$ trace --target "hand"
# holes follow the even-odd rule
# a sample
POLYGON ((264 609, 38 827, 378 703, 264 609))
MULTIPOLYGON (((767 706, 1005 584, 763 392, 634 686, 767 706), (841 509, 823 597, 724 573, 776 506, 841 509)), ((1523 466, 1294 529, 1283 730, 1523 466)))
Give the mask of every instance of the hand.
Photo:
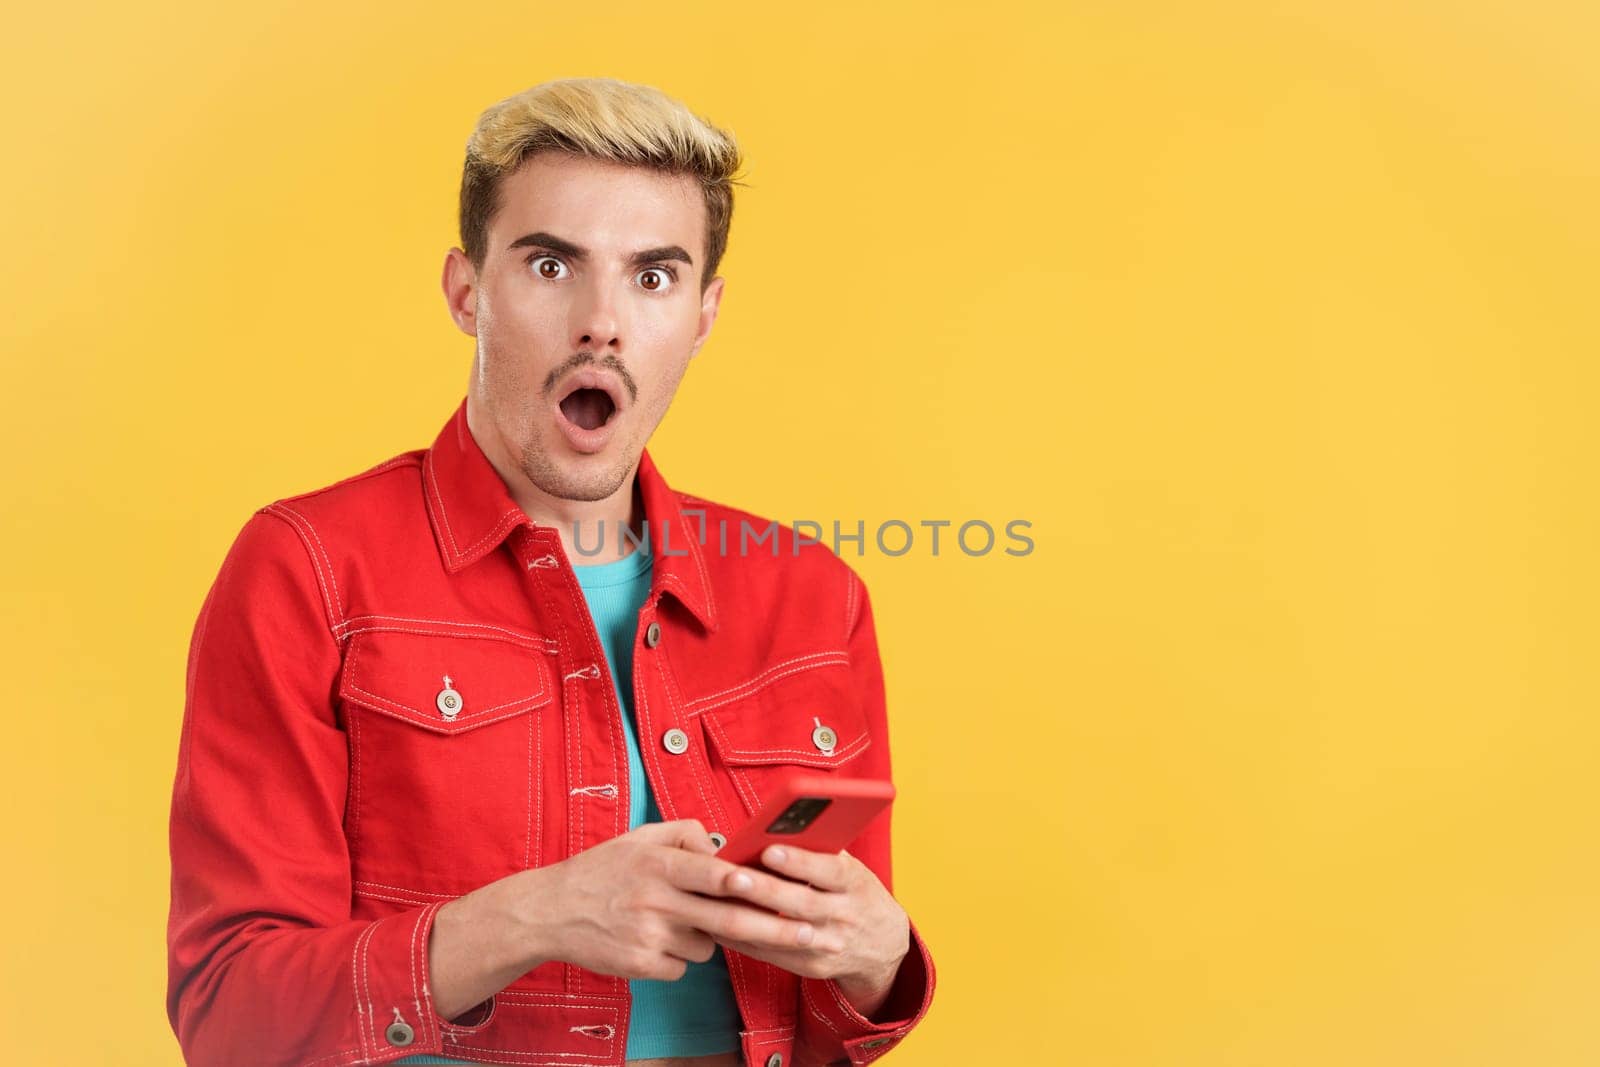
POLYGON ((701 823, 690 819, 644 825, 560 862, 516 874, 511 907, 517 939, 531 965, 556 958, 601 973, 634 979, 677 980, 686 972, 689 961, 706 962, 713 955, 718 937, 769 952, 807 943, 814 933, 808 922, 775 914, 767 908, 720 898, 729 877, 744 869, 714 856, 715 847, 701 823))
POLYGON ((717 936, 718 943, 802 976, 835 980, 841 992, 863 1016, 870 1017, 883 1003, 910 945, 908 916, 868 866, 846 852, 831 854, 784 846, 769 846, 763 853, 761 862, 781 876, 740 866, 723 877, 721 892, 810 923, 815 933, 805 944, 759 944, 717 936))

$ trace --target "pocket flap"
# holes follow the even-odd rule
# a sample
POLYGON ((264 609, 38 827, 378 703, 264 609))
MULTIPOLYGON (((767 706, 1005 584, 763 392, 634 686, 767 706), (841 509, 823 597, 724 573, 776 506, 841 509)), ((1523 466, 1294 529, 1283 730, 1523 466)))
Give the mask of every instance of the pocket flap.
POLYGON ((338 691, 341 699, 441 734, 456 734, 527 712, 553 700, 544 653, 523 643, 492 637, 387 631, 357 633, 349 642, 338 691))
POLYGON ((739 698, 707 708, 701 713, 707 736, 724 763, 734 766, 782 764, 829 768, 849 762, 868 747, 871 740, 849 668, 840 662, 830 662, 804 670, 781 673, 777 680, 739 698))

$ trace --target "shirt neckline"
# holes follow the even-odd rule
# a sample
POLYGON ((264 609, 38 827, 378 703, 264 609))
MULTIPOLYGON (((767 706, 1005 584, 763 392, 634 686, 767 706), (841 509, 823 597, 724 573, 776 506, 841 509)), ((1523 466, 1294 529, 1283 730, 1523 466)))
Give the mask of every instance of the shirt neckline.
POLYGON ((601 563, 573 564, 572 569, 581 587, 585 589, 615 586, 629 583, 649 570, 651 561, 648 541, 642 541, 631 553, 622 558, 601 563))

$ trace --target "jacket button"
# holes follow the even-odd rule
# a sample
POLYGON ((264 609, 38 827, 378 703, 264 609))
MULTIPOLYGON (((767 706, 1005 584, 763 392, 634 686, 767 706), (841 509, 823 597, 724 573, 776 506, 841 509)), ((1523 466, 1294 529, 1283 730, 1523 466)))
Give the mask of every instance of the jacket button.
POLYGON ((674 754, 681 754, 686 751, 689 745, 689 739, 685 732, 677 728, 673 728, 666 731, 662 736, 662 743, 667 750, 674 754))
POLYGON ((464 702, 459 692, 453 689, 453 684, 447 675, 445 681, 445 687, 436 694, 436 706, 445 719, 450 720, 454 719, 463 708, 464 702))
POLYGON ((766 1067, 782 1067, 784 1061, 781 1053, 774 1052, 766 1059, 766 1067))
POLYGON ((831 728, 818 723, 811 736, 812 741, 816 748, 826 755, 831 755, 837 743, 837 737, 835 731, 831 728))
POLYGON ((414 1039, 414 1032, 412 1027, 403 1021, 397 1021, 390 1024, 385 1031, 385 1037, 392 1046, 406 1046, 412 1043, 414 1039))
POLYGON ((645 638, 646 647, 654 648, 659 644, 661 633, 661 629, 658 623, 653 621, 646 627, 645 638))

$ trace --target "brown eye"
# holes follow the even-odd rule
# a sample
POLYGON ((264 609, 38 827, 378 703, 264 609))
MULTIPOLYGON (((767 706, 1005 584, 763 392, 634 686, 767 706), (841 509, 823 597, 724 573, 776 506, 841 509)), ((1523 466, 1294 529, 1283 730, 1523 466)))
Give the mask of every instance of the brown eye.
POLYGON ((649 268, 640 272, 640 285, 648 291, 662 291, 670 285, 670 276, 666 271, 655 268, 649 268))
POLYGON ((536 270, 543 279, 553 280, 559 277, 563 265, 552 256, 537 256, 533 261, 536 270))

